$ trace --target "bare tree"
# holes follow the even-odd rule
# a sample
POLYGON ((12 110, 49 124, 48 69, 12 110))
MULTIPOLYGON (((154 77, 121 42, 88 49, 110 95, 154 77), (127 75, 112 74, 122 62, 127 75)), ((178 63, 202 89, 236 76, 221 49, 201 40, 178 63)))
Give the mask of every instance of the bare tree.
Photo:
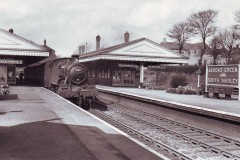
POLYGON ((218 38, 219 36, 219 42, 227 58, 227 62, 228 64, 232 63, 230 61, 232 56, 231 54, 233 49, 238 43, 240 38, 239 29, 238 25, 234 25, 230 27, 231 28, 221 30, 219 33, 218 38))
POLYGON ((211 52, 213 56, 213 64, 216 65, 216 60, 218 56, 220 53, 218 50, 220 47, 220 41, 218 36, 214 36, 212 40, 210 41, 211 51, 211 52))
POLYGON ((202 53, 201 51, 200 58, 198 64, 200 67, 202 63, 202 58, 204 54, 207 47, 206 42, 207 38, 213 35, 217 29, 218 28, 214 25, 215 21, 214 20, 218 13, 217 11, 209 9, 209 10, 200 11, 196 13, 192 13, 188 19, 189 23, 193 29, 193 32, 192 32, 195 36, 200 38, 202 40, 203 46, 202 53))
POLYGON ((184 46, 184 44, 190 37, 191 31, 188 23, 186 22, 179 22, 177 23, 168 31, 167 36, 173 39, 176 39, 178 42, 179 49, 179 53, 181 54, 184 46))
POLYGON ((235 18, 235 19, 239 24, 240 22, 240 10, 238 10, 234 12, 235 18))

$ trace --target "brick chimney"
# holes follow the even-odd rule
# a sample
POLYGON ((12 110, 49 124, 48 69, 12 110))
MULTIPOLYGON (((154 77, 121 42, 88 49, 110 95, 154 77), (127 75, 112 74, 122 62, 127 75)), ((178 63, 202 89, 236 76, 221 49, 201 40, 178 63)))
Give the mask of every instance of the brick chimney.
POLYGON ((9 30, 10 33, 14 33, 14 31, 12 28, 10 29, 9 30))
POLYGON ((79 50, 79 55, 83 54, 82 53, 82 46, 80 44, 78 48, 79 50))
POLYGON ((85 51, 85 45, 82 45, 82 52, 84 55, 85 51))
POLYGON ((46 39, 44 39, 44 46, 46 46, 46 39))
POLYGON ((96 35, 96 50, 100 50, 100 38, 102 38, 98 35, 97 37, 96 35))
POLYGON ((125 43, 129 42, 129 34, 126 30, 126 33, 124 35, 125 43))
POLYGON ((163 43, 166 43, 166 38, 163 38, 163 43))

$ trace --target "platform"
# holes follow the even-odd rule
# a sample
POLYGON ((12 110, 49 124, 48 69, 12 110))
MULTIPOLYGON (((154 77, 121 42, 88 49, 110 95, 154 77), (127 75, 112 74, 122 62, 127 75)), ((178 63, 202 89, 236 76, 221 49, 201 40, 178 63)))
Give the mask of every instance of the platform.
POLYGON ((166 91, 162 90, 154 90, 144 89, 134 88, 118 87, 114 87, 102 86, 98 85, 97 88, 104 91, 109 91, 121 94, 123 94, 129 97, 130 96, 139 98, 147 100, 150 102, 156 103, 167 106, 177 108, 188 111, 195 112, 199 114, 206 114, 206 115, 233 121, 240 122, 240 101, 236 100, 212 99, 214 98, 204 98, 203 96, 195 95, 182 95, 178 94, 166 93, 166 91))
POLYGON ((0 101, 0 159, 9 160, 64 160, 146 160, 158 160, 165 157, 153 151, 143 144, 130 138, 129 136, 78 107, 46 89, 41 87, 12 86, 10 92, 13 93, 18 94, 18 100, 10 100, 0 101))

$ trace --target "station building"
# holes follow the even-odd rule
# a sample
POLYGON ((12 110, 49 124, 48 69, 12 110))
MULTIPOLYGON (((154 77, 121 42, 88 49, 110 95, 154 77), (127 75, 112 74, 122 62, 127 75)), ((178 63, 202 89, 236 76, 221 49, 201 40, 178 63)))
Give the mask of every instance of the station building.
POLYGON ((157 43, 146 38, 142 38, 130 41, 129 40, 129 34, 127 31, 124 35, 124 43, 108 47, 109 48, 100 49, 100 38, 99 34, 96 38, 96 51, 91 52, 79 55, 79 62, 83 63, 87 66, 88 70, 88 74, 89 82, 96 84, 109 86, 134 87, 138 87, 143 85, 144 75, 144 67, 153 66, 157 66, 165 64, 180 64, 188 62, 188 58, 185 57, 168 49, 163 47, 157 43))
POLYGON ((33 42, 15 34, 12 28, 8 31, 1 29, 0 30, 0 78, 5 80, 6 83, 12 85, 16 85, 16 81, 18 74, 19 76, 20 71, 23 71, 24 67, 25 67, 30 64, 35 63, 48 57, 51 55, 55 55, 55 51, 47 46, 46 44, 46 40, 44 40, 44 45, 39 45, 33 42))

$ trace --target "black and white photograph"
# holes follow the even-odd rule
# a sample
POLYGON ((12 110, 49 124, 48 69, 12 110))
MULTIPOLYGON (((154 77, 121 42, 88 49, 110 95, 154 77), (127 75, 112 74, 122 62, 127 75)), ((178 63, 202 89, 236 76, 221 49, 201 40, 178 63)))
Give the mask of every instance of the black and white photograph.
POLYGON ((240 0, 234 0, 91 0, 0 0, 0 156, 0 160, 240 160, 240 42, 240 0))

